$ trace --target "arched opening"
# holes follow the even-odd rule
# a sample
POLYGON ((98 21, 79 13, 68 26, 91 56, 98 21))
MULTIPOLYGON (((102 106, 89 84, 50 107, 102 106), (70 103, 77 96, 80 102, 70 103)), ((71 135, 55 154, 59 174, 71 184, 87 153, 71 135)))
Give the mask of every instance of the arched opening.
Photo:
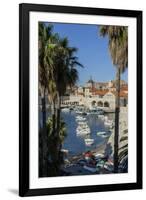
POLYGON ((103 102, 101 101, 99 101, 97 105, 99 106, 97 107, 103 107, 103 102))
POLYGON ((104 102, 104 107, 109 107, 109 103, 108 102, 104 102))
POLYGON ((96 101, 92 101, 92 106, 96 106, 96 101))
POLYGON ((127 99, 125 97, 124 99, 124 104, 125 108, 127 104, 127 99))

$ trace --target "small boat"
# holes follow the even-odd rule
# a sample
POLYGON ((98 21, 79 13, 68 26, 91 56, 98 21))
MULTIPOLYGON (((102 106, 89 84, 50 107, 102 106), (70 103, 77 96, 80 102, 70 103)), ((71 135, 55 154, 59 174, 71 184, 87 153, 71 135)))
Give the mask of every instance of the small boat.
POLYGON ((94 143, 94 139, 86 138, 88 139, 84 139, 86 145, 89 146, 93 144, 94 143))
POLYGON ((104 165, 104 168, 109 171, 112 172, 113 172, 114 168, 113 163, 106 162, 104 165))
POLYGON ((103 168, 104 167, 104 163, 106 163, 102 160, 99 160, 96 165, 97 168, 103 168))
POLYGON ((76 119, 76 121, 86 121, 86 118, 81 116, 77 116, 76 119))
POLYGON ((81 125, 87 125, 87 122, 85 121, 79 121, 78 124, 81 125))
POLYGON ((100 114, 99 116, 98 114, 98 118, 102 119, 103 121, 105 116, 100 114))
POLYGON ((97 132, 97 136, 100 136, 104 138, 109 137, 109 134, 108 133, 103 131, 104 132, 100 131, 102 132, 97 132))
POLYGON ((86 124, 88 123, 80 124, 80 121, 77 128, 81 128, 79 129, 83 128, 82 129, 88 128, 90 127, 86 124))
POLYGON ((90 128, 85 128, 79 127, 75 130, 80 132, 85 131, 90 132, 90 128))
POLYGON ((80 114, 80 116, 83 112, 79 110, 74 111, 77 113, 75 114, 80 114))
POLYGON ((79 135, 86 135, 90 134, 90 130, 83 130, 81 131, 77 131, 76 134, 79 135))
POLYGON ((104 131, 99 131, 101 132, 97 132, 98 137, 99 136, 101 136, 107 133, 104 131))
POLYGON ((65 149, 61 149, 61 152, 67 154, 69 153, 69 150, 65 149))
POLYGON ((76 131, 83 132, 81 131, 86 131, 90 132, 90 128, 88 127, 84 128, 82 127, 78 127, 77 126, 76 131))
POLYGON ((105 155, 100 153, 99 153, 95 155, 95 159, 97 160, 105 158, 105 155))
POLYGON ((76 131, 90 131, 90 128, 87 126, 78 126, 76 129, 76 131))
POLYGON ((100 136, 103 138, 108 138, 109 136, 110 135, 105 135, 107 134, 100 136))
POLYGON ((68 108, 62 108, 61 110, 64 112, 69 112, 71 110, 68 108))
POLYGON ((104 116, 104 120, 107 121, 108 120, 108 116, 104 116))
POLYGON ((104 113, 105 112, 101 109, 97 108, 93 108, 91 109, 90 110, 90 114, 92 114, 103 115, 104 113))
POLYGON ((84 129, 90 129, 88 125, 86 124, 79 124, 77 128, 77 129, 81 129, 79 130, 84 129))
POLYGON ((103 123, 107 126, 111 126, 109 127, 113 126, 113 121, 111 120, 107 120, 103 123))

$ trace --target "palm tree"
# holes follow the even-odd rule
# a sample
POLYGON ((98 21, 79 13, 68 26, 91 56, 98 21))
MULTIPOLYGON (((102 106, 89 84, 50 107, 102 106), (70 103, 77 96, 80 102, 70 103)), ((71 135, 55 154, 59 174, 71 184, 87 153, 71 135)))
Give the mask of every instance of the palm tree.
POLYGON ((66 93, 67 87, 71 87, 75 84, 78 79, 78 72, 76 68, 78 65, 83 66, 78 62, 78 58, 73 55, 77 52, 76 48, 69 47, 69 43, 67 38, 60 38, 58 34, 56 34, 51 37, 50 37, 47 45, 45 51, 46 51, 45 56, 46 63, 48 71, 48 86, 49 96, 51 100, 51 104, 53 101, 52 127, 52 132, 55 139, 54 142, 54 149, 56 149, 56 157, 53 158, 56 164, 59 158, 61 146, 60 140, 58 140, 59 136, 60 126, 61 101, 61 96, 62 96, 66 93))
POLYGON ((113 63, 114 66, 116 66, 116 79, 115 83, 116 87, 115 114, 115 128, 114 147, 114 172, 117 173, 118 171, 118 156, 119 136, 119 122, 120 102, 120 77, 121 73, 123 73, 128 66, 128 29, 127 27, 119 26, 100 26, 100 35, 104 37, 107 36, 108 36, 109 44, 108 42, 109 48, 109 49, 113 63))
POLYGON ((42 127, 43 131, 41 132, 42 134, 42 136, 40 136, 40 140, 43 140, 39 143, 43 144, 41 146, 42 155, 41 153, 40 160, 40 165, 42 168, 41 172, 42 172, 41 176, 46 176, 47 172, 47 140, 46 121, 46 97, 48 82, 47 68, 45 60, 45 52, 46 44, 50 37, 51 37, 52 31, 52 26, 45 26, 45 24, 40 22, 39 25, 39 39, 38 43, 39 51, 39 93, 41 94, 42 110, 42 127))
POLYGON ((125 173, 128 171, 128 138, 127 133, 128 135, 128 129, 126 129, 125 131, 124 129, 122 136, 120 140, 119 156, 119 164, 121 167, 120 172, 125 173))
MULTIPOLYGON (((48 155, 49 160, 49 164, 48 166, 49 170, 48 175, 50 176, 54 176, 58 175, 59 168, 60 166, 63 162, 63 158, 61 154, 60 155, 58 159, 56 160, 57 155, 55 154, 58 154, 58 150, 57 152, 55 147, 54 149, 54 145, 56 142, 56 138, 54 138, 53 131, 52 132, 53 128, 53 120, 51 116, 49 119, 48 117, 47 124, 48 141, 48 149, 49 155, 48 153, 49 157, 48 155)), ((64 121, 61 118, 60 123, 60 127, 58 137, 57 139, 60 144, 62 144, 63 143, 65 138, 67 135, 66 125, 64 121)))

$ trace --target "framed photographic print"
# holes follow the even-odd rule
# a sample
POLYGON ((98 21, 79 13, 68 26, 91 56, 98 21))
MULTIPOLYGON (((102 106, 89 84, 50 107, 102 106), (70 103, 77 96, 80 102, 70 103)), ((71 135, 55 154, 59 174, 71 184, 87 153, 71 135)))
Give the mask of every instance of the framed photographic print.
POLYGON ((19 196, 25 196, 93 192, 136 189, 142 189, 142 11, 120 10, 97 8, 77 7, 31 4, 20 4, 20 47, 19 51, 20 67, 20 104, 19 108, 20 112, 19 161, 19 196))

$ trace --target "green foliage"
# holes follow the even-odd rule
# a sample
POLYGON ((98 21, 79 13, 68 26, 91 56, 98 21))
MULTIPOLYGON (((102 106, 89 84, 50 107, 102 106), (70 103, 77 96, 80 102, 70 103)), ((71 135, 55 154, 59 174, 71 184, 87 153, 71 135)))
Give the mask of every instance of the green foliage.
MULTIPOLYGON (((67 38, 61 38, 58 33, 53 33, 53 26, 40 22, 39 25, 39 85, 39 92, 45 99, 45 95, 48 94, 49 101, 52 106, 52 116, 48 119, 47 123, 43 123, 43 129, 46 125, 45 131, 40 130, 40 151, 43 151, 44 142, 47 146, 49 157, 49 168, 52 166, 51 170, 54 175, 58 173, 58 169, 61 162, 61 156, 60 149, 61 151, 61 146, 66 136, 66 132, 65 123, 60 118, 60 110, 61 98, 66 92, 68 86, 72 87, 78 79, 78 73, 77 66, 82 66, 78 61, 78 57, 74 55, 77 51, 77 48, 69 46, 69 42, 67 38), (44 139, 43 133, 49 137, 44 139)), ((47 159, 45 159, 46 152, 40 152, 40 157, 42 161, 47 159)), ((43 116, 45 116, 46 110, 45 105, 43 106, 44 110, 42 110, 43 116)), ((43 167, 42 163, 39 164, 43 167)))
POLYGON ((120 140, 120 142, 127 140, 128 140, 128 136, 123 136, 120 140))
POLYGON ((128 66, 128 27, 124 26, 100 26, 100 35, 104 37, 107 36, 108 36, 109 40, 109 49, 113 63, 116 67, 120 68, 121 72, 124 72, 125 70, 128 66))
MULTIPOLYGON (((60 170, 61 163, 62 165, 64 161, 63 159, 63 155, 60 150, 61 150, 62 143, 63 143, 67 135, 67 131, 66 129, 65 122, 61 119, 60 118, 59 134, 55 135, 54 132, 55 134, 53 127, 53 119, 51 116, 47 121, 47 128, 48 138, 47 142, 48 146, 48 165, 49 169, 48 176, 57 176, 59 174, 60 170)), ((55 122, 56 124, 56 119, 55 122)))
MULTIPOLYGON (((119 161, 120 163, 123 156, 123 154, 125 155, 127 153, 125 149, 123 151, 124 153, 122 153, 119 155, 118 156, 119 146, 119 128, 118 130, 119 124, 119 111, 118 111, 120 106, 119 101, 120 103, 120 77, 121 73, 123 73, 128 66, 128 27, 124 26, 113 26, 110 25, 106 26, 100 26, 100 35, 104 37, 106 36, 108 37, 108 41, 109 51, 110 52, 113 64, 116 68, 117 69, 116 76, 116 98, 115 103, 116 101, 115 110, 115 130, 114 147, 115 145, 114 152, 114 172, 117 173, 118 171, 119 161)), ((125 138, 127 137, 123 138, 121 139, 123 140, 127 139, 125 138)))
MULTIPOLYGON (((62 143, 63 143, 65 138, 67 135, 66 125, 64 121, 61 119, 60 122, 60 126, 59 130, 58 139, 62 145, 62 143)), ((51 143, 52 142, 54 137, 53 132, 53 120, 51 116, 49 119, 48 117, 47 123, 47 127, 48 139, 48 143, 51 143)))
POLYGON ((123 131, 123 135, 121 139, 120 138, 120 142, 124 142, 124 143, 119 149, 119 164, 121 167, 120 172, 127 172, 128 168, 128 136, 126 136, 124 135, 128 133, 128 129, 127 129, 123 131))

